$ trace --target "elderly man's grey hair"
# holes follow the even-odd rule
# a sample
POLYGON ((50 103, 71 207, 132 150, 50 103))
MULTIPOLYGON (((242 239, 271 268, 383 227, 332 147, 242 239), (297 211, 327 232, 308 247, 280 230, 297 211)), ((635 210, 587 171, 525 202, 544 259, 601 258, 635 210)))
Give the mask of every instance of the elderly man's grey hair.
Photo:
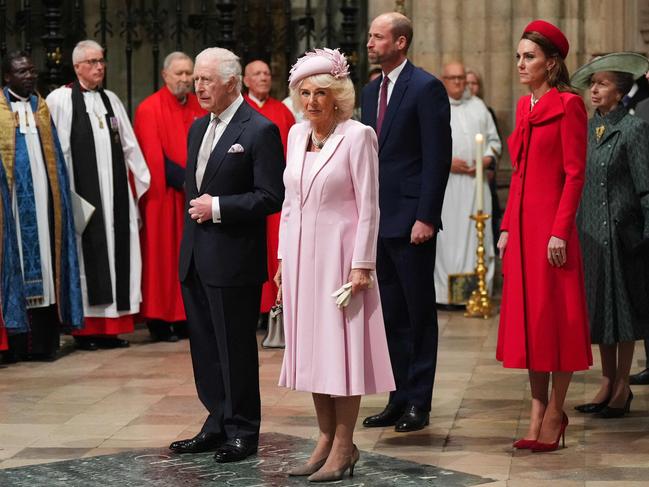
POLYGON ((238 92, 241 92, 242 86, 242 69, 239 58, 232 52, 224 48, 212 47, 204 50, 197 55, 195 62, 195 64, 199 64, 199 62, 210 62, 215 63, 218 69, 216 71, 223 81, 227 81, 234 77, 237 82, 236 88, 238 92))
POLYGON ((72 60, 73 64, 77 64, 85 60, 85 54, 87 50, 98 50, 104 53, 104 48, 100 44, 93 40, 87 39, 77 43, 72 53, 72 60))
POLYGON ((193 63, 192 58, 185 53, 178 51, 174 51, 167 55, 164 60, 163 65, 163 70, 168 70, 172 63, 177 60, 188 60, 193 63))

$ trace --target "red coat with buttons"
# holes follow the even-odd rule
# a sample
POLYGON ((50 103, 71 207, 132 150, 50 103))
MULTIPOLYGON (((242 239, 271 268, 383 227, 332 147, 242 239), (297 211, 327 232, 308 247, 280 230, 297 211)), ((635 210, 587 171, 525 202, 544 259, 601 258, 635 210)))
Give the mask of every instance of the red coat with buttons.
POLYGON ((537 371, 574 371, 587 369, 592 363, 581 252, 575 220, 584 182, 587 141, 587 116, 583 101, 579 96, 552 88, 530 110, 530 95, 519 99, 516 114, 516 128, 508 140, 513 168, 509 197, 501 228, 510 233, 503 261, 504 282, 497 350, 497 358, 506 367, 531 369, 537 371), (547 258, 547 248, 551 235, 567 241, 567 263, 562 267, 552 267, 547 258))

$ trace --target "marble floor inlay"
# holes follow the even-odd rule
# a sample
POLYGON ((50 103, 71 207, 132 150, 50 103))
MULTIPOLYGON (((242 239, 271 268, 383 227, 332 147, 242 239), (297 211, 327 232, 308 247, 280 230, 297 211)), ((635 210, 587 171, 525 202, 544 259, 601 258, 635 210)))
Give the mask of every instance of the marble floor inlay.
MULTIPOLYGON (((546 455, 512 450, 512 441, 524 434, 528 426, 529 388, 526 370, 504 369, 495 359, 498 317, 487 320, 466 318, 459 312, 440 312, 440 337, 437 372, 429 427, 410 434, 398 434, 391 428, 366 429, 360 426, 363 418, 382 409, 388 398, 384 395, 363 397, 355 441, 362 453, 353 481, 344 485, 378 486, 376 477, 397 479, 429 464, 433 476, 450 471, 451 477, 494 487, 633 487, 649 485, 649 386, 633 386, 634 398, 629 416, 611 421, 576 413, 573 406, 591 400, 600 381, 599 352, 593 347, 594 367, 588 372, 575 374, 565 405, 571 422, 566 433, 566 448, 546 455), (376 462, 391 464, 388 476, 371 475, 376 462), (392 463, 387 457, 412 463, 392 463)), ((0 368, 0 487, 19 485, 5 480, 19 472, 56 471, 61 464, 79 472, 76 485, 68 480, 65 485, 108 486, 104 480, 89 483, 81 466, 84 461, 120 476, 120 465, 150 450, 159 455, 168 455, 166 448, 173 440, 191 437, 199 431, 206 414, 196 395, 187 339, 174 343, 151 343, 146 329, 139 328, 129 337, 131 348, 90 352, 72 351, 71 338, 64 337, 65 354, 55 362, 24 362, 0 368)), ((306 449, 317 433, 311 395, 277 387, 283 351, 259 350, 264 448, 277 448, 269 434, 280 433, 305 440, 295 440, 306 449)), ((637 343, 633 371, 646 367, 642 343, 637 343)), ((206 469, 214 467, 210 454, 185 461, 202 463, 206 469)), ((29 487, 49 487, 53 483, 30 477, 29 487)), ((130 478, 130 486, 166 485, 130 478)), ((279 483, 266 485, 292 485, 284 475, 279 483)), ((251 467, 252 485, 261 485, 251 467)), ((141 464, 140 471, 153 469, 141 464)))
MULTIPOLYGON (((38 485, 53 487, 85 487, 89 486, 120 487, 150 486, 163 487, 212 485, 246 487, 276 487, 305 485, 305 478, 287 477, 286 471, 294 466, 305 462, 314 446, 314 441, 276 433, 261 434, 259 453, 242 462, 230 464, 216 464, 209 453, 193 455, 176 455, 166 450, 151 450, 133 451, 52 463, 0 470, 0 486, 31 487, 38 485)), ((358 464, 354 477, 347 477, 336 485, 361 487, 365 486, 386 487, 409 486, 454 487, 479 485, 491 480, 474 475, 393 458, 361 450, 362 463, 358 464)))

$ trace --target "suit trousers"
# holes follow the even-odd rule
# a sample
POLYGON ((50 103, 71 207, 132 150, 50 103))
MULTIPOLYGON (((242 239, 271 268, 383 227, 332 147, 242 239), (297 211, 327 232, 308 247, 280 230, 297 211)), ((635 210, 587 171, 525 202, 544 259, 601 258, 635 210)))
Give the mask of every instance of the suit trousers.
POLYGON ((389 350, 396 386, 396 390, 390 394, 390 403, 398 407, 413 405, 422 410, 429 411, 431 407, 432 395, 436 367, 438 340, 438 324, 435 303, 434 273, 436 237, 419 245, 410 244, 410 237, 394 238, 380 238, 377 251, 377 272, 389 350))
POLYGON ((258 441, 261 411, 256 331, 261 295, 261 285, 233 287, 213 287, 202 281, 192 260, 187 278, 181 285, 187 317, 192 361, 196 386, 199 398, 209 413, 201 432, 224 434, 228 439, 241 438, 254 442, 258 441))

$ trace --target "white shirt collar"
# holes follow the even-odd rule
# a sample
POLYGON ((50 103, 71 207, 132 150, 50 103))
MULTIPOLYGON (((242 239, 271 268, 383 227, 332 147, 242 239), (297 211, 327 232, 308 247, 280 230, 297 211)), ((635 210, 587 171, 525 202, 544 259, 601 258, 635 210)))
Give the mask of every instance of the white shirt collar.
POLYGON ((8 92, 14 97, 20 101, 22 102, 26 102, 30 101, 30 97, 23 97, 17 94, 12 90, 9 88, 7 88, 8 92))
POLYGON ((387 75, 383 72, 383 76, 387 76, 389 79, 392 85, 394 85, 408 60, 407 57, 400 65, 395 68, 389 73, 387 75))
POLYGON ((265 101, 264 99, 263 101, 254 96, 251 92, 248 92, 248 97, 252 100, 260 107, 261 107, 265 104, 268 99, 268 96, 265 101))
MULTIPOLYGON (((240 93, 237 98, 221 113, 218 117, 220 122, 218 123, 223 123, 226 125, 228 125, 236 112, 244 100, 240 93)), ((211 112, 210 121, 214 120, 218 116, 212 113, 211 112)))

